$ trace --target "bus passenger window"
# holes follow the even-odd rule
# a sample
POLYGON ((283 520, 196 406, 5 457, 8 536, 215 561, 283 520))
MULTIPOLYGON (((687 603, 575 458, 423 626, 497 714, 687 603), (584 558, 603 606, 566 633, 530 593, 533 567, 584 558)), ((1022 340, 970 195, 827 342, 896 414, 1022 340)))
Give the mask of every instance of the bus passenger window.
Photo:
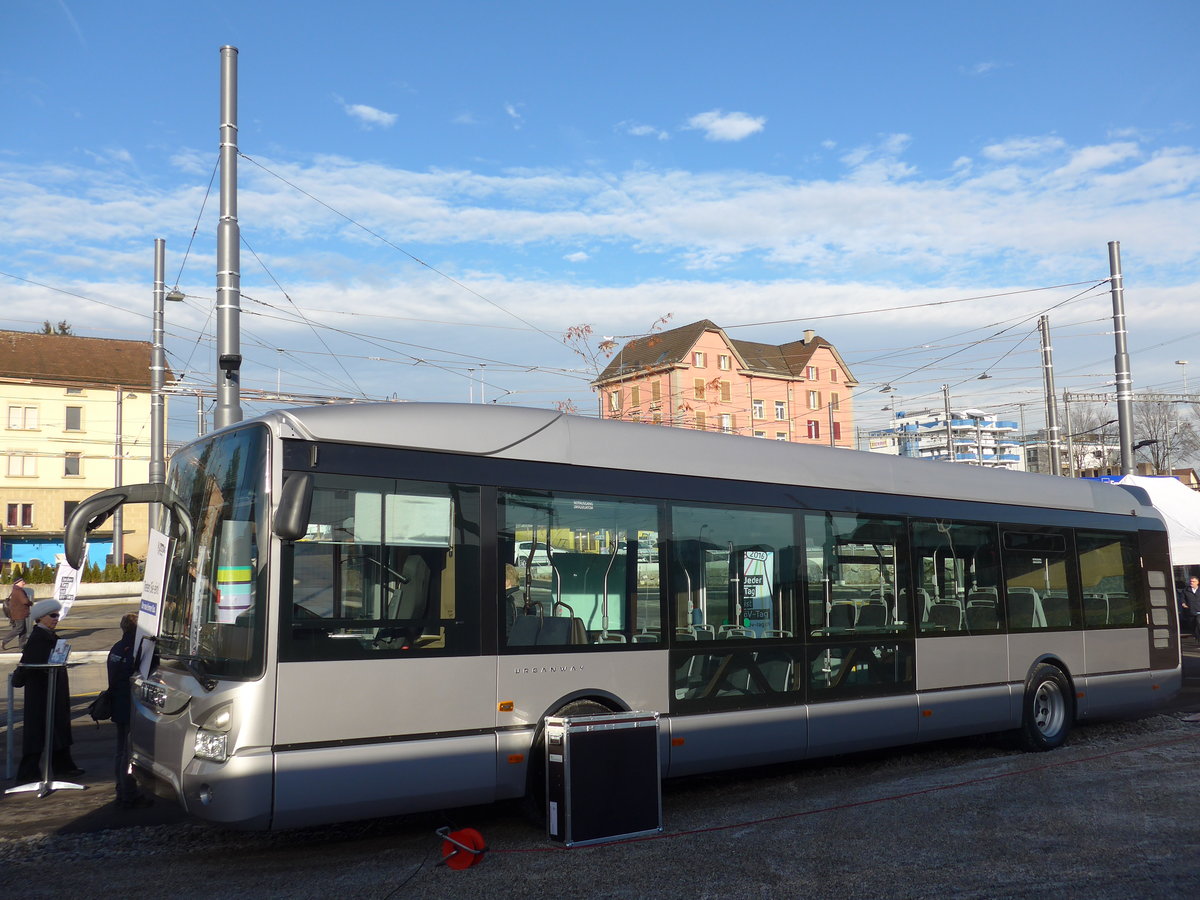
POLYGON ((473 597, 471 568, 478 556, 467 552, 462 538, 478 529, 462 527, 464 515, 477 519, 478 497, 474 489, 385 479, 321 475, 316 477, 307 534, 291 546, 291 593, 290 618, 283 653, 285 659, 340 659, 401 653, 478 653, 478 616, 469 599, 460 608, 459 597, 473 597))
POLYGON ((913 560, 916 577, 916 613, 921 635, 999 632, 1002 627, 999 585, 999 554, 996 528, 990 525, 935 520, 913 522, 911 530, 913 560))
POLYGON ((1145 603, 1140 589, 1139 558, 1134 535, 1080 531, 1076 534, 1083 601, 1083 615, 1085 628, 1124 627, 1145 624, 1145 603))
POLYGON ((1003 554, 1005 577, 1005 602, 1008 631, 1018 632, 1071 627, 1074 622, 1074 607, 1069 589, 1067 536, 1064 532, 1050 529, 1003 529, 1003 554))
POLYGON ((811 636, 856 636, 886 634, 911 634, 913 613, 907 590, 907 563, 904 551, 904 529, 901 521, 867 516, 824 513, 805 515, 804 520, 806 564, 805 594, 811 636))
POLYGON ((624 647, 663 643, 658 537, 659 509, 652 503, 541 492, 507 491, 500 494, 498 545, 500 549, 500 645, 522 653, 533 647, 624 647))

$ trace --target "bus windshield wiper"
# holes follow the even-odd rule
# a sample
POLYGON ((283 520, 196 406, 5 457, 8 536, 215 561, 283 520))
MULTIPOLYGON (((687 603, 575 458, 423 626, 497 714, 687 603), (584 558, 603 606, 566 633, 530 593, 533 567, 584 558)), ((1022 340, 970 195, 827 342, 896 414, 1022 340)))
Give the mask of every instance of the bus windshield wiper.
POLYGON ((157 651, 160 658, 177 660, 183 662, 187 670, 208 693, 214 690, 218 682, 208 674, 204 664, 204 660, 201 656, 177 653, 159 648, 157 651))

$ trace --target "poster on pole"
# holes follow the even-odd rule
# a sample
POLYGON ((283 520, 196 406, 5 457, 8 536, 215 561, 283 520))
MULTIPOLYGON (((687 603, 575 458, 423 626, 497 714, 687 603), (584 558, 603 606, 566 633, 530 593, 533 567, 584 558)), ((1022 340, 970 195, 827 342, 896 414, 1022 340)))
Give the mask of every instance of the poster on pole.
MULTIPOLYGON (((61 604, 60 617, 60 623, 65 620, 76 598, 81 577, 81 570, 73 568, 64 558, 59 560, 56 569, 53 597, 61 604)), ((84 559, 86 560, 86 545, 84 559)))
POLYGON ((158 638, 170 543, 168 536, 156 530, 150 529, 143 585, 138 616, 134 655, 140 674, 144 677, 148 675, 154 653, 154 641, 158 638))

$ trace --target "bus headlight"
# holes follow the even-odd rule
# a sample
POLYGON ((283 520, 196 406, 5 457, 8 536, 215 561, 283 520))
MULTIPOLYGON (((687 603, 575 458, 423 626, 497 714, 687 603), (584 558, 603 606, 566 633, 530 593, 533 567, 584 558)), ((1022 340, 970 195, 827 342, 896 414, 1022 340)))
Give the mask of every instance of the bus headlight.
POLYGON ((222 763, 228 760, 228 735, 232 725, 232 703, 223 703, 209 711, 196 722, 197 730, 194 741, 194 755, 199 758, 222 763))
POLYGON ((194 754, 197 758, 204 759, 220 763, 227 761, 227 734, 203 729, 199 729, 196 734, 194 744, 194 754))

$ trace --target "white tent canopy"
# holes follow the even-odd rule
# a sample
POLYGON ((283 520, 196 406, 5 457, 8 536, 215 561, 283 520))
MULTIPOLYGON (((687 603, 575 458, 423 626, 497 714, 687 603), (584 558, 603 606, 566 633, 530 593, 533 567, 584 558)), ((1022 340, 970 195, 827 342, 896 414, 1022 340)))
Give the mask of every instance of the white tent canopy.
POLYGON ((1167 525, 1172 562, 1174 566, 1200 566, 1200 493, 1191 490, 1174 477, 1125 475, 1117 484, 1139 487, 1147 492, 1153 505, 1162 515, 1167 525))

